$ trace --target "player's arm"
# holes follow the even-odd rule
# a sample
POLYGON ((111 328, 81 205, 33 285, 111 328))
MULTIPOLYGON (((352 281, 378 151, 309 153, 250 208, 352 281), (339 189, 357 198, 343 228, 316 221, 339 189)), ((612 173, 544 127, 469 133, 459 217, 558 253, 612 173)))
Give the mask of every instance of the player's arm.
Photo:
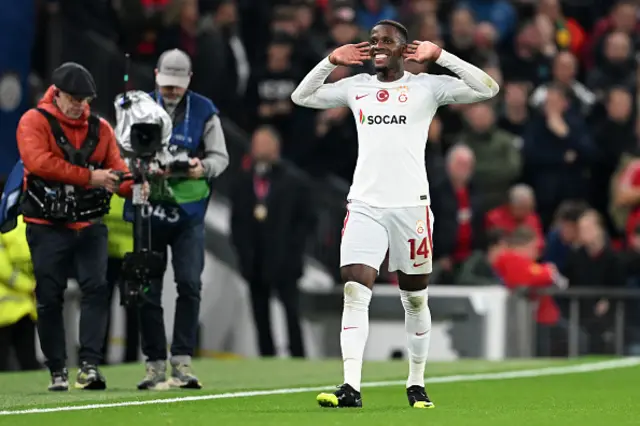
POLYGON ((366 42, 358 44, 351 44, 343 46, 337 49, 319 63, 307 74, 294 91, 291 96, 292 101, 297 105, 305 107, 320 109, 348 106, 347 87, 349 79, 344 79, 334 83, 326 84, 324 82, 331 72, 339 65, 345 66, 358 65, 362 65, 363 61, 368 59, 368 54, 369 44, 366 42))
POLYGON ((475 66, 444 50, 443 50, 435 63, 446 68, 454 72, 459 78, 448 76, 436 76, 435 81, 436 95, 439 105, 450 104, 462 104, 478 102, 492 98, 498 94, 499 90, 499 85, 493 78, 483 71, 475 66))
POLYGON ((347 104, 347 88, 344 80, 328 84, 323 83, 329 75, 337 66, 330 62, 328 58, 324 58, 321 62, 312 69, 299 84, 291 96, 292 101, 297 105, 310 108, 323 109, 346 106, 347 104))
POLYGON ((419 62, 434 61, 439 65, 453 71, 459 78, 448 76, 430 76, 430 82, 433 87, 438 105, 474 103, 492 98, 499 92, 499 85, 492 77, 480 69, 430 42, 415 41, 408 45, 405 55, 407 59, 419 62))

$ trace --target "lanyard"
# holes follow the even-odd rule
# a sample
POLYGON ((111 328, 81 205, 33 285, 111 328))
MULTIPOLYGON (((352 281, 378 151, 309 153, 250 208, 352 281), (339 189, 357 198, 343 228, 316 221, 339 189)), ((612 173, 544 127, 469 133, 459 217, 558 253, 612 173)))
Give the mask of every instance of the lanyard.
POLYGON ((263 202, 268 195, 270 187, 270 183, 267 179, 258 177, 254 177, 253 181, 254 185, 254 192, 259 202, 263 202))
MULTIPOLYGON (((188 139, 187 140, 190 118, 190 109, 191 111, 190 95, 191 94, 187 93, 185 101, 186 101, 186 109, 185 113, 184 122, 183 140, 187 143, 188 139)), ((156 102, 164 108, 163 101, 162 97, 159 95, 158 91, 155 91, 156 102)), ((173 122, 174 117, 171 117, 173 122)), ((175 115, 175 109, 174 112, 175 115)))

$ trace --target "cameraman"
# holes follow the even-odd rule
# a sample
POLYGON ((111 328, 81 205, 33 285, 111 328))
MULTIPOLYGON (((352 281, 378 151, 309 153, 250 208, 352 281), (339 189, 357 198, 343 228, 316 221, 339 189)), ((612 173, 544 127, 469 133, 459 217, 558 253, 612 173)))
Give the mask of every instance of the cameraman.
POLYGON ((128 197, 131 193, 131 183, 120 184, 118 175, 111 171, 127 172, 127 166, 121 158, 112 127, 105 121, 90 113, 89 103, 96 95, 96 86, 92 76, 81 64, 65 63, 52 72, 52 85, 39 102, 37 108, 27 111, 20 120, 17 131, 17 142, 21 158, 24 164, 25 184, 21 207, 27 227, 26 234, 31 253, 36 284, 37 324, 40 342, 51 376, 50 391, 68 391, 68 374, 66 366, 65 333, 62 314, 64 295, 68 279, 73 275, 77 280, 82 293, 79 337, 80 343, 79 359, 81 363, 75 383, 75 388, 101 390, 106 388, 106 381, 96 366, 101 361, 109 297, 106 279, 107 259, 107 229, 101 218, 107 211, 112 191, 128 197))
POLYGON ((182 388, 201 389, 201 384, 191 371, 191 360, 196 346, 201 292, 201 275, 204 268, 204 220, 211 191, 211 180, 221 174, 227 167, 229 158, 218 112, 212 101, 188 89, 192 73, 190 56, 177 49, 164 52, 159 59, 156 71, 157 90, 150 95, 165 109, 172 119, 173 129, 169 151, 177 157, 182 156, 189 158, 188 166, 183 170, 172 169, 160 188, 153 184, 151 188, 150 207, 145 214, 151 219, 152 250, 163 254, 166 262, 167 247, 171 245, 172 261, 178 294, 176 306, 173 336, 170 352, 171 378, 167 381, 166 376, 167 345, 161 301, 162 282, 153 282, 140 307, 142 350, 146 358, 146 376, 138 385, 139 389, 166 389, 168 385, 182 388))

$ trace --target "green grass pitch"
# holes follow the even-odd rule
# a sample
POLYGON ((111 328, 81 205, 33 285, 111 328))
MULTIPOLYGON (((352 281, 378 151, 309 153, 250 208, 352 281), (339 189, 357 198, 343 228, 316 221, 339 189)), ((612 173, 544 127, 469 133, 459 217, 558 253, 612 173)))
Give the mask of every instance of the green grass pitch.
POLYGON ((47 372, 0 374, 0 426, 47 425, 75 426, 210 425, 380 426, 403 425, 448 426, 579 426, 619 426, 640 424, 640 359, 607 360, 590 358, 574 360, 518 360, 502 362, 473 361, 469 360, 446 363, 429 363, 427 370, 427 390, 437 408, 426 410, 412 409, 408 405, 402 383, 407 371, 406 362, 365 362, 363 380, 372 384, 362 389, 364 407, 360 409, 323 409, 317 406, 315 399, 318 389, 341 382, 341 361, 245 360, 200 360, 194 366, 205 387, 199 391, 141 392, 134 387, 144 374, 143 365, 124 365, 104 368, 109 390, 103 392, 72 390, 65 394, 46 392, 47 372))

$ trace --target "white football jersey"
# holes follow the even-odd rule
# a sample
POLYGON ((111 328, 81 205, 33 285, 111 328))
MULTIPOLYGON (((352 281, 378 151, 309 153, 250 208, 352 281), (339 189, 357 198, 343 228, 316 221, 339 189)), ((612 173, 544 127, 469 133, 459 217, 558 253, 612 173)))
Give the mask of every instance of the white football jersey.
POLYGON ((361 201, 375 207, 406 207, 430 204, 429 187, 425 164, 425 150, 429 126, 438 108, 443 105, 457 103, 471 103, 489 99, 499 92, 498 84, 483 71, 443 50, 437 63, 454 71, 460 78, 427 74, 415 75, 405 71, 403 77, 393 82, 383 82, 378 80, 376 75, 361 74, 329 84, 323 82, 335 67, 326 57, 307 75, 292 94, 292 100, 298 105, 312 108, 323 109, 348 106, 352 111, 356 122, 358 134, 358 158, 348 199, 361 201))

